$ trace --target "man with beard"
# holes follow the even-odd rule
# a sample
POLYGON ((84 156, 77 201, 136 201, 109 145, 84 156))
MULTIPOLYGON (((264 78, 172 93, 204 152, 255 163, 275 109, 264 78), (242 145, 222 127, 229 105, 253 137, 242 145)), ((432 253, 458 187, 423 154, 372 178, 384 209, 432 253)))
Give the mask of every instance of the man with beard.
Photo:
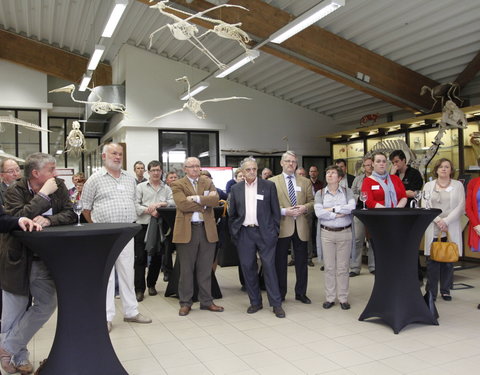
MULTIPOLYGON (((123 149, 121 145, 115 143, 105 144, 102 151, 103 167, 92 175, 87 181, 84 186, 81 199, 84 208, 83 215, 89 223, 132 223, 136 221, 137 217, 135 205, 136 197, 136 186, 134 178, 122 169, 123 149)), ((112 328, 112 321, 115 315, 114 293, 115 289, 115 270, 118 275, 120 297, 122 301, 125 322, 142 323, 151 323, 151 319, 140 314, 134 288, 134 242, 132 238, 120 254, 111 273, 107 289, 107 325, 109 332, 112 328)))

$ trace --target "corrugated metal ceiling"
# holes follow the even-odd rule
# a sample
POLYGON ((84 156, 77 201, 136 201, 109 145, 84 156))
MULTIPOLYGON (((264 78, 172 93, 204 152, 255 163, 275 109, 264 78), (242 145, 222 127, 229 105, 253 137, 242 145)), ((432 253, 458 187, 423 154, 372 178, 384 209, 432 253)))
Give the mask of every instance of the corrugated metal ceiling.
MULTIPOLYGON (((317 23, 320 27, 439 82, 448 82, 455 79, 480 50, 480 0, 346 0, 346 5, 317 23)), ((355 123, 366 113, 386 113, 399 112, 399 108, 294 64, 263 52, 255 62, 230 75, 229 79, 306 108, 332 117, 338 124, 355 123)), ((83 55, 89 55, 98 41, 113 0, 0 0, 0 27, 7 30, 83 55)), ((111 39, 102 40, 106 47, 104 62, 113 61, 124 42, 141 47, 148 46, 150 33, 171 20, 138 1, 130 0, 126 12, 117 31, 111 39)), ((214 63, 190 44, 175 40, 167 29, 156 35, 152 52, 210 72, 217 71, 214 63)), ((243 51, 236 42, 219 38, 212 35, 201 40, 220 61, 229 62, 243 51)), ((317 4, 320 0, 264 0, 264 2, 297 16, 317 4)), ((480 95, 480 77, 477 73, 476 79, 462 92, 462 96, 474 94, 480 95)))

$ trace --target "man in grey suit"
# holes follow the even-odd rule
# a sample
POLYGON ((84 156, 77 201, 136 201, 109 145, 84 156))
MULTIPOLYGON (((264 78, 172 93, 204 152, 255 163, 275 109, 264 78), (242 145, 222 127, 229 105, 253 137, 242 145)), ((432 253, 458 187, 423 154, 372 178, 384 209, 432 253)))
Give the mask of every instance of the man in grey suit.
POLYGON ((257 273, 257 250, 262 262, 264 277, 269 301, 277 318, 285 318, 285 313, 281 306, 281 298, 275 266, 275 252, 280 226, 280 210, 275 183, 257 177, 258 166, 254 158, 250 157, 242 161, 241 167, 244 172, 245 181, 241 181, 232 187, 229 199, 229 222, 231 236, 237 247, 240 263, 245 280, 245 284, 250 301, 247 313, 252 314, 263 308, 257 273))

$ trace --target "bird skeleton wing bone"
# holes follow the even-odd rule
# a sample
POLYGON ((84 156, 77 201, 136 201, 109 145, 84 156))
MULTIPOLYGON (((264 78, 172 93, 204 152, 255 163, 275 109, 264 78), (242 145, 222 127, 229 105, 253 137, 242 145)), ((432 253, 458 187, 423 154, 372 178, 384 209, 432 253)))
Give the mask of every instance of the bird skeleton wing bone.
POLYGON ((50 130, 46 129, 43 128, 38 125, 21 120, 10 115, 8 116, 0 116, 0 124, 3 123, 7 123, 24 127, 31 130, 47 132, 51 132, 50 130))

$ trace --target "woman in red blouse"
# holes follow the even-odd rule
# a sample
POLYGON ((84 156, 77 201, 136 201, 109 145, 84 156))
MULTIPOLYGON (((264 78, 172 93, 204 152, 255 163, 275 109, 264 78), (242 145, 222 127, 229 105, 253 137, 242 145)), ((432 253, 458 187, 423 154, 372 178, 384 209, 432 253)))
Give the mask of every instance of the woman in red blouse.
POLYGON ((401 208, 405 207, 407 200, 406 192, 402 182, 398 176, 389 174, 386 169, 387 161, 386 155, 380 152, 375 152, 372 156, 374 170, 371 176, 368 177, 363 180, 362 189, 367 195, 366 206, 369 208, 401 208))

